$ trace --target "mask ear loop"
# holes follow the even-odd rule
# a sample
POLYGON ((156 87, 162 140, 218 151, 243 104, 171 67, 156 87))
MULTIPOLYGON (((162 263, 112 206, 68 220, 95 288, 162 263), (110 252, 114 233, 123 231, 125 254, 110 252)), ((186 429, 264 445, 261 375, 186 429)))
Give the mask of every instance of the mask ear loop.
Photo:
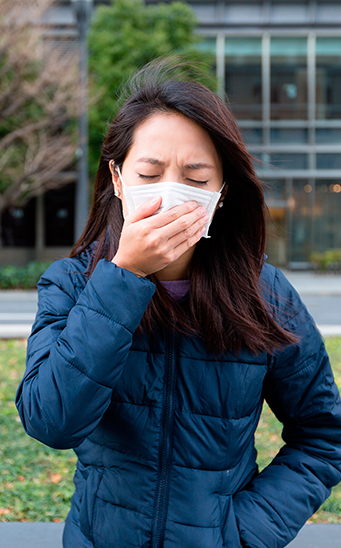
MULTIPOLYGON (((218 205, 218 208, 222 208, 224 205, 224 201, 225 195, 224 198, 221 199, 218 205)), ((226 185, 226 181, 224 181, 222 186, 220 190, 220 192, 221 194, 223 190, 226 185)))
MULTIPOLYGON (((124 185, 121 174, 120 169, 118 165, 116 166, 113 160, 110 160, 110 164, 112 167, 114 172, 117 173, 117 170, 119 175, 119 176, 123 185, 124 185)), ((114 183, 114 195, 119 198, 120 198, 120 194, 116 188, 114 183)))
MULTIPOLYGON (((119 176, 120 179, 123 187, 125 187, 125 186, 122 176, 119 166, 117 165, 116 169, 117 169, 119 176)), ((115 196, 119 196, 119 193, 116 193, 116 189, 115 191, 115 196)))

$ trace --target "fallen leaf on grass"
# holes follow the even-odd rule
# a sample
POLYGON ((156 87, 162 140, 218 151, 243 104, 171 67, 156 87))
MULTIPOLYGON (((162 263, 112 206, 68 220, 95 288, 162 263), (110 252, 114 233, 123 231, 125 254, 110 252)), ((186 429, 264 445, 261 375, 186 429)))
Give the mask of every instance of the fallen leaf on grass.
POLYGON ((16 478, 21 482, 25 481, 25 477, 21 475, 16 478))
POLYGON ((316 519, 318 517, 316 513, 315 513, 311 516, 312 517, 308 519, 306 523, 309 524, 313 523, 313 519, 316 519))
POLYGON ((53 518, 52 521, 58 523, 62 521, 61 519, 57 518, 53 518))
POLYGON ((62 475, 57 473, 51 473, 50 478, 52 483, 56 484, 60 482, 62 479, 62 475))
POLYGON ((0 515, 10 514, 12 511, 11 509, 5 508, 0 508, 0 515))

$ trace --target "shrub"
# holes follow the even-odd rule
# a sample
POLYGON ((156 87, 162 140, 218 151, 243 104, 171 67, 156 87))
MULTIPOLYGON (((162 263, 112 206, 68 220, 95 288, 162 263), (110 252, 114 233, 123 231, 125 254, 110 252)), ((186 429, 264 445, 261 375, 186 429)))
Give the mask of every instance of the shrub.
POLYGON ((33 261, 24 266, 7 265, 0 268, 0 289, 35 289, 39 279, 51 263, 49 262, 43 262, 33 261))
POLYGON ((341 249, 331 249, 321 253, 312 253, 311 260, 315 269, 325 272, 341 272, 341 249))

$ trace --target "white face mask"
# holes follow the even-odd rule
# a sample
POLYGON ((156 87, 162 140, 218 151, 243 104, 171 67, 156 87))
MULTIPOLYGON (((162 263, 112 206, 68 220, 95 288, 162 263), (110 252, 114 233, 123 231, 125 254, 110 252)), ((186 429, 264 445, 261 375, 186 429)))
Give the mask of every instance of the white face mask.
POLYGON ((156 214, 166 211, 173 207, 189 201, 195 201, 199 206, 203 206, 206 210, 209 219, 202 237, 209 238, 208 231, 213 218, 214 213, 224 187, 225 182, 219 192, 214 192, 175 182, 161 182, 128 187, 124 183, 119 167, 117 166, 118 171, 122 184, 122 189, 126 202, 129 215, 141 205, 149 201, 158 196, 162 196, 162 203, 156 214))

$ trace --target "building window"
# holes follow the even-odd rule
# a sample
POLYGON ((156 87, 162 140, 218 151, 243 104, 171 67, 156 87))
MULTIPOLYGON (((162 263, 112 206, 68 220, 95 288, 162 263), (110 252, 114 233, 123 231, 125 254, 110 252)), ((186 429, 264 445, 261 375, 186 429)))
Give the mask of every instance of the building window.
POLYGON ((265 166, 269 169, 294 170, 301 169, 299 170, 308 169, 308 158, 306 154, 302 153, 276 153, 270 155, 270 164, 265 166))
POLYGON ((242 135, 244 140, 247 145, 258 145, 262 144, 263 140, 263 130, 260 128, 246 128, 242 129, 242 135))
POLYGON ((31 199, 25 206, 9 208, 3 212, 1 220, 1 242, 4 247, 35 247, 35 221, 36 199, 31 199))
POLYGON ((328 153, 324 154, 317 154, 316 159, 317 170, 318 169, 336 169, 341 170, 341 154, 339 153, 337 154, 328 153))
POLYGON ((235 38, 225 37, 225 89, 231 107, 238 120, 262 120, 262 82, 261 59, 261 38, 235 38))
POLYGON ((271 120, 303 120, 307 119, 307 38, 281 38, 273 37, 271 40, 271 120))
POLYGON ((47 247, 52 246, 71 246, 74 242, 74 220, 75 198, 75 185, 71 184, 56 190, 52 190, 45 194, 44 198, 45 220, 45 244, 47 247))
POLYGON ((316 131, 316 143, 319 144, 341 144, 341 128, 317 128, 316 131))
POLYGON ((279 266, 286 266, 288 259, 288 252, 287 243, 288 229, 287 225, 288 219, 288 207, 290 206, 289 193, 289 188, 285 180, 274 180, 267 182, 265 189, 266 201, 269 208, 271 217, 268 222, 268 232, 267 253, 269 258, 269 262, 279 266))
POLYGON ((314 194, 312 185, 306 180, 293 180, 292 185, 292 190, 290 202, 288 227, 289 231, 289 262, 309 262, 311 258, 312 248, 312 223, 313 201, 314 194))
POLYGON ((341 119, 341 38, 335 37, 326 38, 318 37, 316 41, 316 118, 321 120, 336 119, 341 119))
POLYGON ((292 128, 288 129, 284 128, 272 128, 270 131, 270 140, 272 144, 308 144, 308 130, 305 128, 292 128))
POLYGON ((328 249, 337 248, 341 248, 341 218, 340 214, 341 208, 341 177, 340 180, 316 180, 314 212, 314 250, 323 252, 328 249))

